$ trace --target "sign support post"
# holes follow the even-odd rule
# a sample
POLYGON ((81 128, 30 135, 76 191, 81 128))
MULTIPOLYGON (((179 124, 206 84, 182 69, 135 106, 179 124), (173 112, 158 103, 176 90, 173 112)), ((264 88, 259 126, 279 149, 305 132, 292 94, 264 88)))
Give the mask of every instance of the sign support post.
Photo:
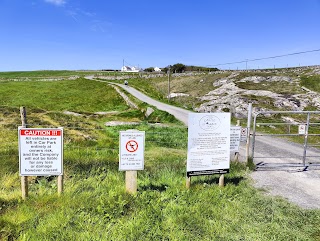
MULTIPOLYGON (((236 162, 239 161, 239 151, 235 152, 234 162, 235 160, 236 162)), ((236 126, 241 126, 240 121, 241 120, 237 120, 237 122, 236 126)))
POLYGON ((58 196, 62 196, 61 195, 63 192, 63 178, 64 180, 63 174, 61 175, 59 175, 57 179, 58 187, 58 196))
POLYGON ((137 193, 137 171, 126 171, 125 177, 126 181, 126 192, 133 194, 137 193))
POLYGON ((186 188, 189 189, 191 185, 191 176, 187 176, 186 179, 186 188))
MULTIPOLYGON (((21 185, 22 199, 25 200, 28 196, 28 176, 21 176, 21 185)), ((22 127, 26 128, 27 126, 26 107, 20 107, 20 115, 21 117, 22 127)))
POLYGON ((224 187, 224 174, 220 174, 222 175, 219 177, 219 187, 224 187))

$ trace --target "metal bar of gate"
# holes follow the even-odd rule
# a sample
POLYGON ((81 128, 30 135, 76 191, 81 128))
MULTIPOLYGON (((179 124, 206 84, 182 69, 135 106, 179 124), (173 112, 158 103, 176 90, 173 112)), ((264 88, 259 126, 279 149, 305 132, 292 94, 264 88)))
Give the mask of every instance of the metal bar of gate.
MULTIPOLYGON (((305 131, 304 148, 302 157, 303 159, 303 166, 306 166, 306 162, 308 142, 308 135, 313 136, 319 136, 319 134, 309 134, 309 126, 312 125, 319 125, 320 123, 310 123, 310 114, 320 114, 320 111, 267 111, 265 112, 259 112, 255 114, 254 119, 253 127, 252 140, 252 151, 251 155, 253 161, 254 157, 255 141, 255 136, 267 136, 265 135, 272 136, 297 136, 300 134, 256 134, 257 118, 259 115, 264 114, 307 114, 306 133, 305 131)), ((261 125, 276 125, 274 124, 280 125, 287 124, 285 123, 258 123, 261 125)), ((290 125, 299 125, 299 123, 294 123, 296 124, 287 123, 290 125)), ((318 157, 316 156, 307 156, 310 157, 318 157)))
POLYGON ((253 129, 252 144, 252 154, 251 152, 252 156, 252 162, 254 159, 254 150, 255 144, 256 128, 256 120, 257 116, 261 113, 259 111, 254 117, 253 129))
POLYGON ((303 159, 303 165, 306 166, 305 164, 306 160, 307 145, 308 137, 309 126, 310 118, 310 113, 308 113, 307 116, 307 121, 305 133, 304 144, 303 159))

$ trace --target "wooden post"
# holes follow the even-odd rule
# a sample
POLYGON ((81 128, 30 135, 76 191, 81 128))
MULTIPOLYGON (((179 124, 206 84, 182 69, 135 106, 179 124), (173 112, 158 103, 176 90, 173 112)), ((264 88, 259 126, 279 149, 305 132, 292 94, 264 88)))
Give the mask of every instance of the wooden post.
MULTIPOLYGON (((62 192, 63 194, 64 188, 64 173, 62 170, 62 174, 58 176, 57 181, 58 187, 57 185, 58 189, 58 196, 61 196, 62 192)), ((63 152, 64 142, 63 137, 62 135, 62 144, 61 142, 62 148, 62 154, 63 152)), ((59 129, 63 130, 63 127, 59 127, 59 129)), ((63 158, 63 153, 62 156, 62 161, 64 157, 63 158)), ((63 171, 63 166, 62 169, 63 171)))
POLYGON ((191 176, 187 176, 186 179, 186 188, 189 189, 190 189, 191 183, 191 176))
POLYGON ((239 161, 239 152, 236 152, 234 157, 234 161, 237 162, 239 161))
MULTIPOLYGON (((25 200, 28 196, 28 177, 26 176, 21 176, 21 185, 22 199, 25 200)), ((27 126, 26 107, 20 107, 20 112, 22 127, 26 128, 27 126)))
POLYGON ((126 192, 133 194, 135 194, 137 191, 137 171, 126 171, 126 178, 125 176, 126 182, 126 192))
POLYGON ((58 196, 62 196, 61 195, 63 192, 63 175, 59 175, 57 180, 58 184, 58 196))
POLYGON ((28 196, 28 177, 26 176, 21 176, 21 185, 22 199, 25 200, 26 200, 26 199, 28 196))
POLYGON ((219 179, 219 187, 224 187, 224 174, 221 174, 220 178, 219 179))

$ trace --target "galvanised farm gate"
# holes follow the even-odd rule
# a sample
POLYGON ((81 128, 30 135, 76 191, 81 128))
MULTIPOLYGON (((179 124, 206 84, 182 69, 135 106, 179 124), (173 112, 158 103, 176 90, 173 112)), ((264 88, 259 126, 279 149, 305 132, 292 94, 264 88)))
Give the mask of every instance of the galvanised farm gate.
POLYGON ((313 167, 320 167, 320 144, 320 111, 269 111, 256 113, 254 117, 252 140, 252 156, 253 160, 256 164, 257 170, 260 170, 272 168, 280 169, 281 168, 291 168, 293 167, 305 169, 313 167), (277 137, 283 140, 279 143, 285 143, 284 139, 291 143, 287 145, 278 146, 276 140, 269 137, 277 137), (277 148, 275 149, 266 150, 269 145, 277 148), (258 149, 265 154, 259 155, 258 149))

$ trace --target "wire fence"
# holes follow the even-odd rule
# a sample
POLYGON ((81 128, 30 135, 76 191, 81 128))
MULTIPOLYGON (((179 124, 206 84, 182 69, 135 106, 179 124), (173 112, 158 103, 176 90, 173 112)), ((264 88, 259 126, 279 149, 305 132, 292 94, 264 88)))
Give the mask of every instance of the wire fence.
MULTIPOLYGON (((47 120, 39 120, 38 118, 28 117, 28 121, 27 128, 54 128, 63 127, 64 131, 64 135, 63 139, 64 145, 64 151, 65 157, 68 157, 76 155, 80 158, 100 158, 104 156, 112 156, 116 159, 119 153, 119 135, 120 131, 124 131, 130 129, 145 131, 145 149, 147 150, 151 147, 185 149, 187 149, 187 129, 185 126, 180 128, 161 125, 155 125, 147 123, 142 123, 138 125, 106 126, 102 123, 98 123, 94 121, 72 121, 64 122, 62 126, 61 123, 57 123, 48 125, 47 120)), ((0 121, 0 159, 11 158, 18 160, 19 155, 18 142, 18 127, 22 125, 19 122, 19 118, 18 118, 6 123, 0 121)))

